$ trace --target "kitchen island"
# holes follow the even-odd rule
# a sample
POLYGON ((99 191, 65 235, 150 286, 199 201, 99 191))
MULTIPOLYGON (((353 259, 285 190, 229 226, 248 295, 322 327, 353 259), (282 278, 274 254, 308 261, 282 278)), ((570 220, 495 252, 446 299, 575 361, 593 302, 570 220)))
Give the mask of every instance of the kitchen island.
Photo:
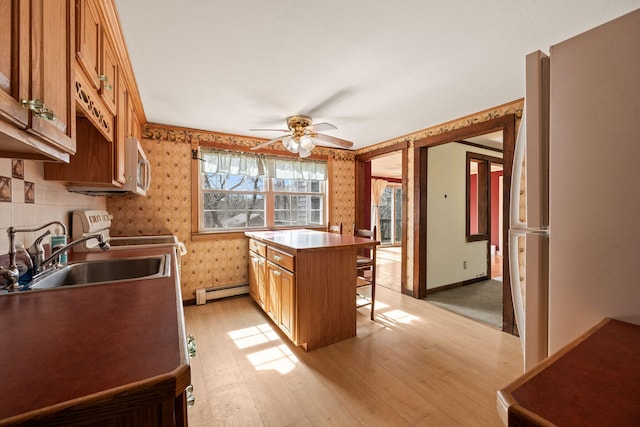
POLYGON ((163 247, 74 254, 70 254, 70 261, 93 260, 171 254, 172 263, 170 275, 162 278, 127 280, 114 283, 65 287, 47 290, 22 292, 0 295, 0 321, 4 329, 0 337, 0 426, 21 424, 36 425, 186 425, 186 388, 190 382, 190 370, 185 340, 184 323, 176 258, 173 248, 163 247))
POLYGON ((250 294, 256 302, 291 341, 308 351, 331 344, 356 335, 356 271, 357 249, 379 243, 365 238, 301 229, 293 230, 254 232, 244 232, 249 239, 250 257, 250 294))

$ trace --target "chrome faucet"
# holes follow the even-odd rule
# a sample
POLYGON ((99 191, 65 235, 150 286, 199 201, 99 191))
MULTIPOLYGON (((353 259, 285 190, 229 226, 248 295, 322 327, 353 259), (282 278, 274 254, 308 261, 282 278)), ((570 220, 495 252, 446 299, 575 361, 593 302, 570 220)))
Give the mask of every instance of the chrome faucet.
POLYGON ((104 241, 102 234, 94 234, 85 236, 66 245, 56 245, 52 250, 52 254, 47 258, 42 261, 41 267, 45 269, 53 260, 53 264, 55 265, 59 264, 59 258, 63 253, 67 251, 74 246, 81 243, 91 239, 97 239, 101 250, 108 250, 110 247, 109 243, 104 241))
MULTIPOLYGON (((26 233, 39 231, 54 224, 61 226, 65 236, 66 234, 66 227, 61 221, 52 221, 41 226, 33 228, 28 228, 18 229, 12 226, 7 229, 9 241, 9 265, 7 268, 0 266, 0 275, 5 281, 4 285, 0 285, 0 287, 10 290, 15 290, 17 287, 19 273, 16 262, 15 233, 26 233)), ((44 250, 41 244, 42 240, 51 232, 49 231, 38 237, 30 249, 29 252, 32 258, 34 269, 37 264, 38 268, 43 264, 38 262, 44 258, 44 250), (42 249, 42 254, 38 253, 42 249)))

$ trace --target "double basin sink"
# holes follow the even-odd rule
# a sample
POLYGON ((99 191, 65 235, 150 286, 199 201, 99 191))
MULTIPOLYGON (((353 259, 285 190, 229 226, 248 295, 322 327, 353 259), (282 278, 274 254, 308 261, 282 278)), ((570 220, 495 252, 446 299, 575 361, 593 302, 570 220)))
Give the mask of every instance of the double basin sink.
POLYGON ((100 284, 131 280, 150 279, 171 276, 171 255, 159 255, 157 256, 88 261, 72 263, 34 280, 29 289, 34 290, 55 288, 67 286, 100 284))

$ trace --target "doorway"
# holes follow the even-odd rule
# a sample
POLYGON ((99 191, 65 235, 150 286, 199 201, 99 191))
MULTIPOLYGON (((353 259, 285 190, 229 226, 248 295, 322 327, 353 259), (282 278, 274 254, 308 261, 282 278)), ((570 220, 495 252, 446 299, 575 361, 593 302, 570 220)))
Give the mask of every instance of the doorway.
POLYGON ((370 228, 375 225, 378 231, 378 239, 382 242, 377 251, 376 284, 399 292, 406 293, 406 283, 407 259, 406 255, 407 232, 406 228, 407 208, 407 183, 408 143, 402 143, 387 147, 356 156, 356 222, 359 228, 370 228))
MULTIPOLYGON (((428 261, 429 216, 434 214, 429 211, 429 205, 434 197, 444 198, 447 193, 433 194, 433 190, 429 186, 429 165, 434 166, 428 161, 431 155, 430 148, 457 141, 464 141, 479 136, 501 131, 503 136, 503 183, 502 188, 503 202, 502 211, 504 219, 508 218, 510 203, 510 192, 511 172, 513 160, 513 151, 515 144, 515 115, 510 114, 466 127, 452 130, 443 134, 433 135, 415 142, 414 153, 414 177, 416 182, 414 221, 416 234, 414 238, 414 258, 416 266, 414 268, 413 295, 419 298, 424 298, 427 294, 427 281, 428 261)), ((502 234, 500 250, 502 254, 502 330, 508 333, 515 334, 515 325, 508 270, 508 240, 503 237, 507 235, 506 225, 507 221, 503 221, 501 226, 502 234)), ((484 242, 485 248, 489 242, 484 242)))

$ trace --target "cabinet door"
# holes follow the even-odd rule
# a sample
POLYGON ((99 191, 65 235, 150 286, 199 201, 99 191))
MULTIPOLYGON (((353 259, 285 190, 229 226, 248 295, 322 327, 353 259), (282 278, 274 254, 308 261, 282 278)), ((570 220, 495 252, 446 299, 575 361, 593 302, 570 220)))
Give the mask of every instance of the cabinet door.
POLYGON ((74 9, 70 1, 64 0, 31 0, 31 91, 30 100, 42 100, 45 108, 55 114, 55 120, 46 114, 31 113, 31 131, 71 153, 75 152, 75 105, 72 92, 73 78, 72 54, 73 50, 72 29, 67 23, 74 22, 74 9))
POLYGON ((283 269, 279 269, 280 287, 280 302, 279 325, 281 329, 289 338, 293 340, 294 332, 295 298, 295 278, 293 273, 283 269))
POLYGON ((8 121, 18 128, 25 129, 28 124, 29 111, 21 107, 20 99, 28 99, 29 63, 29 5, 28 0, 0 0, 0 118, 8 121))
POLYGON ((76 0, 77 10, 76 33, 76 54, 78 62, 89 80, 97 91, 100 87, 100 46, 102 30, 96 4, 93 0, 76 0))
POLYGON ((140 122, 137 115, 131 95, 129 97, 128 101, 127 128, 127 136, 134 137, 140 140, 142 132, 140 122))
MULTIPOLYGON (((114 141, 115 154, 114 165, 114 181, 124 184, 126 182, 125 171, 125 142, 127 137, 128 115, 128 99, 129 95, 127 89, 126 84, 119 84, 117 87, 117 108, 115 121, 116 125, 114 141)), ((124 82, 124 80, 121 73, 119 73, 118 80, 120 82, 124 82)))
POLYGON ((267 283, 267 298, 266 311, 267 313, 278 326, 279 324, 280 302, 280 278, 282 274, 279 268, 273 264, 267 262, 267 274, 268 278, 267 283))
POLYGON ((112 113, 116 114, 116 91, 119 83, 118 76, 117 56, 111 42, 104 31, 103 33, 101 71, 99 78, 100 80, 100 94, 106 105, 112 113))
POLYGON ((256 302, 264 309, 265 305, 265 292, 266 288, 265 279, 265 259, 253 253, 250 253, 249 278, 250 290, 250 294, 256 302))
POLYGON ((264 308, 266 304, 267 298, 267 287, 266 266, 266 262, 264 258, 260 257, 259 262, 259 267, 257 279, 257 288, 258 303, 264 308))

